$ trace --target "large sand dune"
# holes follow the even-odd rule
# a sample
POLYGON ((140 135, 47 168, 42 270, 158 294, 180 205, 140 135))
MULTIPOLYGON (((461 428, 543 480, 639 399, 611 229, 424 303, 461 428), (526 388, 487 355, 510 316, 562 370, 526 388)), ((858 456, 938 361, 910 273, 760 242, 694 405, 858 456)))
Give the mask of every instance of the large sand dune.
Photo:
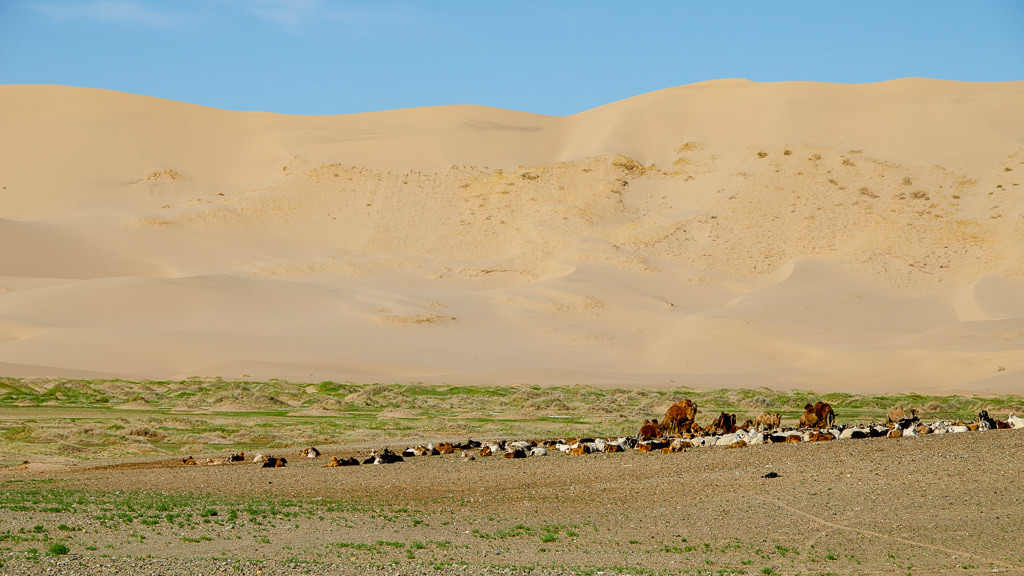
POLYGON ((468 105, 330 117, 300 117, 226 111, 107 91, 48 86, 0 86, 0 371, 3 375, 169 379, 196 376, 261 379, 632 385, 762 386, 879 391, 1021 392, 1024 382, 1024 82, 981 84, 909 79, 869 85, 719 81, 663 90, 560 119, 468 105))

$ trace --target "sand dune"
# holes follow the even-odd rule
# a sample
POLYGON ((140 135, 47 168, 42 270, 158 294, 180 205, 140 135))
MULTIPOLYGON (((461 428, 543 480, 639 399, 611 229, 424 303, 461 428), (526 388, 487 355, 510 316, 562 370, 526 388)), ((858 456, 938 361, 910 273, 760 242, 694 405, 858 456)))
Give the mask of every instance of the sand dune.
POLYGON ((869 85, 716 81, 648 93, 565 118, 473 106, 425 108, 331 117, 300 117, 225 111, 115 92, 51 86, 0 86, 0 372, 13 376, 260 379, 631 385, 758 386, 891 391, 1021 392, 1024 373, 1024 82, 983 84, 906 79, 869 85))

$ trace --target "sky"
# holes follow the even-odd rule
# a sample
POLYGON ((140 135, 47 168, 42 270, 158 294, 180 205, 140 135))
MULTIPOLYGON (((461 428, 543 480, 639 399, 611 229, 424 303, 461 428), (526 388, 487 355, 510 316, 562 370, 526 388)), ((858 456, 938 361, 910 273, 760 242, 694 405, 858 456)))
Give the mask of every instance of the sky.
POLYGON ((878 82, 910 76, 966 81, 1024 81, 1024 0, 981 1, 914 0, 798 1, 628 1, 576 0, 520 1, 140 0, 0 0, 0 84, 53 84, 110 89, 226 109, 309 115, 344 114, 436 105, 475 104, 549 115, 567 115, 663 88, 722 78, 744 78, 756 81, 878 82))

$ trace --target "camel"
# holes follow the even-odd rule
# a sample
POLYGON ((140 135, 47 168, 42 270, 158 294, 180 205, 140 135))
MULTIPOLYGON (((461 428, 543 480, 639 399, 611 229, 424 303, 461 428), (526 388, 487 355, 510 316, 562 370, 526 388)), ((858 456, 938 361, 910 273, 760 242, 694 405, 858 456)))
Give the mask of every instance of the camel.
POLYGON ((813 406, 809 403, 804 406, 805 412, 800 418, 799 424, 801 428, 820 428, 831 427, 834 423, 835 416, 831 406, 827 403, 818 401, 813 406))
POLYGON ((815 403, 814 409, 819 421, 821 427, 833 427, 835 419, 835 414, 830 404, 820 401, 815 403))
POLYGON ((729 414, 725 412, 721 412, 720 416, 715 420, 711 427, 711 433, 716 435, 721 434, 730 434, 734 432, 736 428, 736 414, 729 414))
POLYGON ((640 430, 639 435, 640 438, 654 438, 660 435, 657 418, 652 421, 645 420, 640 430))
POLYGON ((658 429, 662 436, 667 433, 680 434, 689 432, 698 411, 696 404, 691 399, 684 399, 683 401, 673 404, 667 411, 658 429))
POLYGON ((887 419, 886 424, 894 424, 908 419, 913 420, 917 419, 918 409, 910 409, 909 413, 899 406, 890 410, 887 414, 887 419))
POLYGON ((779 428, 781 424, 781 415, 778 413, 763 413, 757 417, 754 422, 754 429, 759 431, 763 429, 772 430, 779 428))

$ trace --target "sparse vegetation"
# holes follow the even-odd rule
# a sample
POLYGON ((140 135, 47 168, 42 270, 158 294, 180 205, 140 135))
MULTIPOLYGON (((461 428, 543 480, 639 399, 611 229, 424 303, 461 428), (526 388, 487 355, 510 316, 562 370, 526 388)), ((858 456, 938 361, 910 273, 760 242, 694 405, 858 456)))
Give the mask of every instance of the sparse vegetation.
POLYGON ((164 169, 166 170, 154 171, 146 176, 146 180, 152 181, 161 180, 168 180, 175 181, 184 179, 178 172, 172 169, 164 169))
POLYGON ((612 161, 612 165, 630 174, 637 175, 643 175, 647 173, 647 169, 640 163, 632 158, 624 157, 619 157, 612 161))
MULTIPOLYGON (((798 391, 782 392, 765 389, 703 390, 680 388, 649 390, 600 389, 584 386, 558 387, 518 386, 455 386, 412 384, 359 384, 327 382, 311 385, 276 381, 247 383, 204 378, 174 382, 101 380, 27 380, 0 377, 0 408, 17 406, 19 418, 0 421, 0 450, 9 455, 6 464, 18 464, 27 456, 61 453, 85 459, 132 454, 171 454, 270 449, 302 444, 362 442, 372 438, 383 441, 425 436, 446 437, 470 435, 539 436, 618 435, 635 433, 636 424, 684 396, 696 401, 705 415, 724 410, 749 418, 769 409, 783 413, 783 418, 799 418, 799 407, 818 394, 798 391), (57 407, 69 409, 63 417, 32 417, 57 407), (210 412, 204 406, 231 406, 231 411, 210 412), (144 410, 119 410, 122 405, 149 408, 144 410), (88 409, 78 416, 75 409, 88 409)), ((1024 412, 1024 396, 1000 396, 989 398, 947 396, 828 394, 828 401, 841 410, 840 420, 880 420, 888 408, 897 403, 914 403, 941 417, 967 417, 981 409, 1024 412)), ((224 515, 223 507, 207 511, 212 519, 224 515)))

